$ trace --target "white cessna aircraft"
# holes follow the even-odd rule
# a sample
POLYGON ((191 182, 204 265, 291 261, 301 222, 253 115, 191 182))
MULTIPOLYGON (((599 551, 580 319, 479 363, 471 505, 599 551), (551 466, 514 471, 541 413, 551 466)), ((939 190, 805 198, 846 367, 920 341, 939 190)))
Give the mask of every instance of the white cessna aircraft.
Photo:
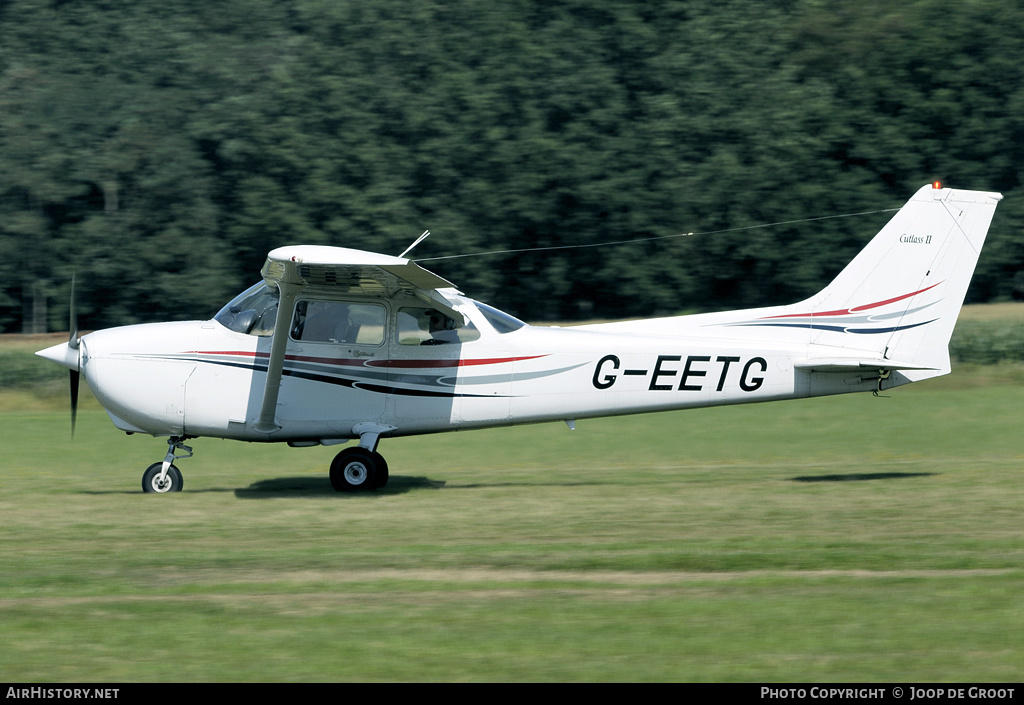
POLYGON ((330 482, 339 491, 375 489, 388 483, 388 465, 376 449, 380 438, 564 419, 572 429, 575 419, 886 389, 950 372, 948 344, 1000 194, 939 188, 937 184, 922 187, 825 290, 802 302, 784 306, 563 328, 532 326, 459 293, 450 283, 405 258, 324 246, 286 246, 270 252, 259 283, 239 295, 209 321, 143 324, 98 331, 79 337, 72 322, 71 340, 37 353, 71 369, 73 414, 81 373, 119 430, 169 437, 167 456, 144 471, 144 492, 180 491, 183 477, 172 461, 193 455, 185 440, 205 436, 306 446, 359 442, 339 452, 330 468, 330 482))

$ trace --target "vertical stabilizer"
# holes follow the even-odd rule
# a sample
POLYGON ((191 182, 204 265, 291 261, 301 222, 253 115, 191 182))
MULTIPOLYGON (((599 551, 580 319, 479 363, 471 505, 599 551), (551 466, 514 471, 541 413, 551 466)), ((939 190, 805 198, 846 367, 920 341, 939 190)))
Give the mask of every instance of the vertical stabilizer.
POLYGON ((949 372, 948 344, 990 224, 1001 195, 996 193, 947 189, 925 186, 900 210, 834 280, 816 296, 760 319, 759 324, 783 328, 801 328, 809 331, 811 344, 868 353, 872 359, 892 362, 892 367, 921 371, 907 373, 908 377, 919 379, 949 372))

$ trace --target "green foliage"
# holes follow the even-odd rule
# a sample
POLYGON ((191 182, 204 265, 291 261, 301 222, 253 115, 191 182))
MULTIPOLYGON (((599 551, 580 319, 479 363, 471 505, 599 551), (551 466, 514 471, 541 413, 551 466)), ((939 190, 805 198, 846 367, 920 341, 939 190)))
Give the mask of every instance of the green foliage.
POLYGON ((258 0, 173 4, 16 0, 0 5, 0 330, 28 327, 32 308, 55 329, 66 327, 66 283, 79 270, 82 327, 206 316, 256 276, 268 249, 287 243, 334 244, 397 254, 425 227, 435 234, 415 251, 422 258, 541 247, 563 249, 423 262, 470 293, 531 319, 614 317, 775 303, 799 299, 819 289, 882 224, 879 216, 799 223, 806 218, 895 207, 930 179, 1006 193, 972 287, 974 301, 1024 298, 1024 199, 1015 199, 1024 133, 1020 27, 1024 12, 1009 0, 977 0, 952 6, 931 0, 893 5, 875 0, 836 6, 810 0, 628 3, 615 0, 488 3, 470 0, 430 5, 258 0), (701 236, 585 249, 571 247, 692 232, 701 236), (714 232, 781 221, 789 225, 729 233, 714 232))
POLYGON ((67 383, 68 373, 65 369, 47 362, 27 351, 11 350, 5 348, 0 348, 0 390, 39 390, 54 386, 58 381, 67 383))
POLYGON ((1008 320, 978 320, 976 321, 962 321, 957 324, 949 345, 951 358, 964 363, 987 364, 1024 361, 1024 326, 1020 321, 1008 320))

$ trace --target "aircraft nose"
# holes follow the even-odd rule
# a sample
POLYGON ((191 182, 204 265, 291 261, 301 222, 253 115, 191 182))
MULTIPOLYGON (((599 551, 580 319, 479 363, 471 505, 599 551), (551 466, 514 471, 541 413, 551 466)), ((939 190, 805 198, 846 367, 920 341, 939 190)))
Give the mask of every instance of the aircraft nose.
MULTIPOLYGON (((126 326, 95 331, 81 338, 81 372, 86 376, 94 396, 108 412, 117 427, 130 432, 142 432, 154 435, 183 435, 185 384, 196 365, 196 341, 202 322, 174 322, 126 326)), ((60 356, 60 352, 52 348, 45 352, 60 356)))
POLYGON ((66 367, 73 371, 80 371, 79 354, 79 350, 74 349, 67 343, 61 343, 35 353, 36 355, 66 367))

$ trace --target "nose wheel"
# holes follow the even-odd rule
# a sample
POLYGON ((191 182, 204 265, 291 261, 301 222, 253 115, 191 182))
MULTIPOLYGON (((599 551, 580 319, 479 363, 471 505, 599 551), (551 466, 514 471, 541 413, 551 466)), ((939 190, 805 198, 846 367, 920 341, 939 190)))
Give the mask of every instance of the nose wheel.
POLYGON ((173 465, 169 466, 166 473, 163 472, 163 462, 158 462, 149 466, 144 473, 142 480, 142 488, 144 493, 158 493, 177 492, 182 490, 183 478, 178 468, 173 465))
POLYGON ((157 493, 180 492, 183 486, 183 478, 179 469, 173 464, 173 460, 187 458, 193 455, 192 448, 183 443, 184 437, 170 437, 168 441, 168 451, 163 461, 150 465, 143 474, 142 487, 144 493, 157 493), (176 450, 183 450, 183 454, 176 454, 176 450))

